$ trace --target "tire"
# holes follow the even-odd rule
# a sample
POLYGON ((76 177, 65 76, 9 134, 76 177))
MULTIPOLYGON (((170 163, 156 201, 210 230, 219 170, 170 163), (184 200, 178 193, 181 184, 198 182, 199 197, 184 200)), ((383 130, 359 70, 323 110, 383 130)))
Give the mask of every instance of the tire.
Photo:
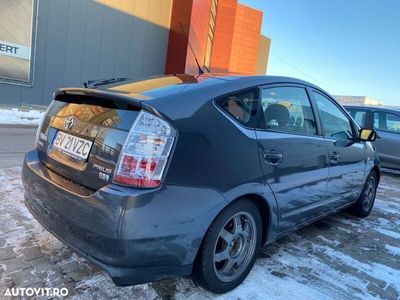
POLYGON ((237 287, 247 276, 254 264, 262 241, 262 218, 257 206, 248 199, 239 199, 227 207, 218 215, 209 228, 204 238, 194 265, 193 280, 205 289, 217 294, 227 292, 237 287))
POLYGON ((375 200, 378 183, 378 179, 376 174, 373 170, 369 175, 364 185, 363 190, 359 198, 355 204, 350 208, 350 212, 354 215, 362 218, 367 217, 371 213, 375 200))

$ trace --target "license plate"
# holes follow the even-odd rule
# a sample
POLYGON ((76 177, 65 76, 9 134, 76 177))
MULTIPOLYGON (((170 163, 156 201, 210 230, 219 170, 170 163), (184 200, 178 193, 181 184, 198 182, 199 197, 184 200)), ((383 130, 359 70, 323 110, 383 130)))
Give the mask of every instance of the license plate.
POLYGON ((86 160, 90 152, 93 142, 61 131, 58 132, 53 142, 53 149, 66 154, 75 158, 82 160, 86 160))

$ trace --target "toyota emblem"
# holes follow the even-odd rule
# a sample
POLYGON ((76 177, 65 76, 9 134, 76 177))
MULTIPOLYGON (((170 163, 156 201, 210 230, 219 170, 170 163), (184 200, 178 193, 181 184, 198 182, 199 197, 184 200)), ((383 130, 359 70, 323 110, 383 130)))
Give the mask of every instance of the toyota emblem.
POLYGON ((71 116, 67 117, 64 121, 64 126, 66 129, 70 129, 75 125, 75 121, 74 117, 71 116))

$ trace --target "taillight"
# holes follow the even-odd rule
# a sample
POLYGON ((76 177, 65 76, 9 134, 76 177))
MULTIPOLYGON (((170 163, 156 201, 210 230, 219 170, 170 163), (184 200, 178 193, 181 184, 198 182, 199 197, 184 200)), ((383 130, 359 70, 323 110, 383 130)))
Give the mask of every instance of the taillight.
POLYGON ((145 188, 152 188, 157 187, 161 184, 161 180, 173 145, 176 134, 175 129, 165 121, 147 112, 141 111, 135 121, 129 133, 122 149, 117 165, 114 177, 114 182, 120 184, 134 187, 145 188))
POLYGON ((36 133, 34 144, 34 148, 38 148, 39 146, 39 144, 43 138, 43 136, 41 136, 42 130, 43 125, 44 121, 45 118, 52 106, 54 102, 54 100, 52 100, 48 106, 41 119, 38 125, 38 127, 36 133))

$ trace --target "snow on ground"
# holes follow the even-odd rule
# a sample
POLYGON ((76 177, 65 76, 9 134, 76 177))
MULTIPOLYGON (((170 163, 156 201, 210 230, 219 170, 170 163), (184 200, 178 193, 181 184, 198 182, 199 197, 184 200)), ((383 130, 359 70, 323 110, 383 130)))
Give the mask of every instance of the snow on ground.
POLYGON ((389 245, 385 245, 385 249, 394 256, 398 256, 398 259, 400 259, 400 247, 396 247, 389 245))
POLYGON ((38 125, 44 113, 43 111, 35 110, 33 109, 25 111, 17 108, 0 108, 0 124, 11 124, 34 125, 38 125))
POLYGON ((19 286, 68 287, 72 299, 140 299, 171 298, 187 300, 208 299, 391 299, 400 299, 400 199, 399 176, 384 176, 379 189, 376 203, 373 213, 367 219, 359 219, 345 213, 340 213, 324 219, 261 249, 255 265, 245 282, 236 289, 224 295, 214 295, 195 285, 190 279, 180 278, 129 287, 116 287, 107 274, 72 252, 65 246, 46 231, 33 219, 23 204, 23 191, 20 179, 20 167, 11 169, 0 169, 0 299, 4 288, 11 286, 19 286), (8 256, 3 256, 8 250, 8 256))

